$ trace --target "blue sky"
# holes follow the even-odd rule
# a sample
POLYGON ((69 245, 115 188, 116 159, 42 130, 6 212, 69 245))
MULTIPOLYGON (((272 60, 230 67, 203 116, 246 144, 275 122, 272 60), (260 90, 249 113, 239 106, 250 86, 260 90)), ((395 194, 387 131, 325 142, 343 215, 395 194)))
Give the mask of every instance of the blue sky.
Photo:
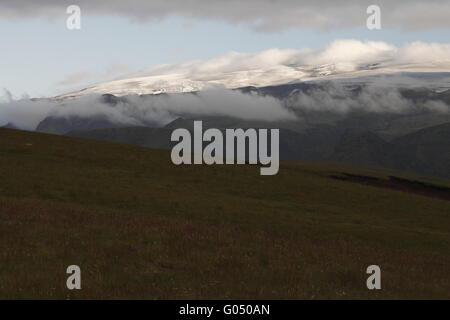
POLYGON ((215 57, 231 51, 246 52, 255 52, 272 48, 290 48, 294 49, 323 47, 335 39, 379 40, 398 45, 414 41, 450 43, 450 29, 446 28, 427 29, 426 31, 402 31, 398 28, 385 28, 381 30, 371 31, 365 28, 342 28, 330 31, 322 31, 302 26, 284 29, 278 32, 261 33, 243 24, 233 24, 225 21, 198 19, 188 19, 176 17, 146 22, 132 22, 127 17, 82 15, 82 29, 70 31, 66 28, 66 14, 60 18, 47 19, 43 17, 23 19, 7 19, 0 17, 0 35, 2 46, 0 64, 0 88, 6 88, 17 98, 26 93, 33 97, 52 96, 96 81, 107 80, 118 75, 113 72, 114 66, 122 66, 123 71, 137 71, 150 65, 171 63, 215 57), (72 85, 62 85, 61 82, 76 73, 90 73, 84 80, 72 85))

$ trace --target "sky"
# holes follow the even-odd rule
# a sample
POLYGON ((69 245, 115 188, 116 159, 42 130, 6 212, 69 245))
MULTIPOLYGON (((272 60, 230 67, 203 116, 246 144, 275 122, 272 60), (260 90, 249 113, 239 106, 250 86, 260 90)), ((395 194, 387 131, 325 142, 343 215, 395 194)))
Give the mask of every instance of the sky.
POLYGON ((336 39, 349 39, 381 41, 397 46, 416 41, 450 43, 450 1, 435 0, 427 1, 410 0, 390 1, 309 1, 280 1, 272 0, 224 1, 178 0, 166 1, 152 0, 148 1, 138 0, 121 1, 117 0, 81 0, 64 1, 0 0, 0 87, 10 92, 15 99, 25 96, 34 97, 54 96, 94 83, 113 79, 142 70, 154 65, 179 63, 194 60, 209 59, 232 52, 253 53, 275 48, 284 49, 323 48, 336 39), (369 30, 366 26, 368 4, 378 4, 381 9, 382 30, 369 30), (69 16, 66 12, 67 5, 76 4, 81 8, 81 30, 67 30, 66 21, 69 16))

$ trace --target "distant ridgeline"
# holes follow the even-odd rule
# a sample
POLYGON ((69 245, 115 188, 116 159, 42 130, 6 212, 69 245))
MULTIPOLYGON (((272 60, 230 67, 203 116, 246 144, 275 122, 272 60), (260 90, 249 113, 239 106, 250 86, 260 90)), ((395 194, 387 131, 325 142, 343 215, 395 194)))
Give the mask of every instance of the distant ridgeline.
MULTIPOLYGON (((439 104, 450 105, 450 90, 440 91, 423 88, 398 90, 401 102, 415 106, 406 112, 370 112, 360 108, 344 112, 316 109, 295 108, 290 105, 297 95, 309 95, 313 97, 316 90, 327 90, 327 84, 303 83, 259 88, 251 87, 238 89, 242 92, 273 97, 280 100, 282 104, 297 115, 290 120, 274 121, 247 120, 223 116, 194 116, 188 113, 173 114, 175 120, 162 126, 155 121, 144 121, 138 126, 114 122, 107 117, 82 117, 78 116, 62 117, 49 116, 37 126, 37 131, 125 143, 153 148, 170 149, 174 146, 170 136, 174 129, 183 128, 193 132, 194 120, 202 120, 204 129, 213 128, 224 130, 228 128, 239 128, 243 129, 256 128, 279 129, 279 154, 281 159, 298 159, 318 161, 336 161, 379 166, 450 178, 450 113, 443 110, 431 110, 420 106, 430 104, 439 104)), ((127 103, 127 97, 116 97, 112 95, 103 95, 103 102, 113 107, 120 103, 127 103)), ((359 97, 365 86, 350 85, 344 88, 350 97, 359 97)), ((153 95, 139 96, 138 99, 153 99, 153 95)))

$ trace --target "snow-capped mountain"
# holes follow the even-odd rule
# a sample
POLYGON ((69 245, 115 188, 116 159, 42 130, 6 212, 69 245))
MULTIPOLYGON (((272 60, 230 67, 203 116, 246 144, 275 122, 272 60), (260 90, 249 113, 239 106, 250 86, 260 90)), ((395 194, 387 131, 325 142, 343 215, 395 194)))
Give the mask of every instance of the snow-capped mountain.
POLYGON ((365 79, 387 75, 400 75, 401 84, 448 88, 450 68, 450 45, 421 43, 417 42, 398 47, 382 42, 364 42, 353 40, 336 40, 323 50, 305 49, 301 50, 273 49, 251 54, 234 52, 207 60, 200 60, 183 63, 153 66, 141 72, 136 73, 111 81, 98 83, 77 91, 59 96, 61 99, 89 94, 113 94, 117 96, 132 94, 148 94, 194 92, 217 86, 232 89, 251 86, 260 87, 307 81, 365 79), (415 75, 410 79, 405 79, 405 75, 415 75), (425 79, 419 74, 426 74, 425 79))
POLYGON ((384 65, 379 63, 362 65, 352 68, 337 64, 330 64, 315 66, 301 66, 297 65, 279 66, 262 69, 254 69, 238 71, 200 74, 182 73, 142 76, 138 76, 95 84, 84 89, 56 97, 62 99, 76 97, 89 94, 112 94, 118 96, 122 96, 130 94, 149 94, 172 93, 193 92, 215 87, 223 87, 231 89, 253 86, 260 87, 303 81, 313 81, 332 80, 354 82, 372 82, 384 75, 388 76, 392 80, 396 78, 397 84, 402 86, 419 85, 440 89, 450 88, 450 64, 419 64, 397 65, 384 65), (420 83, 426 78, 426 83, 420 83))

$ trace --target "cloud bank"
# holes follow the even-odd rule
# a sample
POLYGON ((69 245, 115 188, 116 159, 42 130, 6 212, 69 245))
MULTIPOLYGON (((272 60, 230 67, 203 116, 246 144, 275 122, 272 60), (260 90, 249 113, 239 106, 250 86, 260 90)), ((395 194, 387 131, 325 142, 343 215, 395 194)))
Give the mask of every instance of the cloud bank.
POLYGON ((189 73, 193 74, 222 73, 265 68, 282 65, 315 66, 327 64, 336 64, 336 68, 342 67, 342 71, 348 70, 353 72, 360 64, 377 63, 384 63, 388 65, 396 65, 409 63, 450 62, 450 44, 437 43, 415 42, 409 43, 399 47, 380 41, 364 41, 349 39, 343 39, 334 41, 323 49, 303 49, 299 50, 285 49, 271 49, 255 53, 245 53, 231 52, 222 56, 206 60, 169 65, 161 65, 148 68, 142 75, 157 75, 175 73, 189 73))
POLYGON ((43 120, 48 113, 55 107, 55 104, 49 103, 45 101, 17 100, 16 101, 0 102, 0 126, 3 126, 9 123, 13 124, 17 127, 21 129, 30 130, 34 130, 39 122, 43 120))
MULTIPOLYGON (((234 24, 243 24, 261 32, 274 32, 294 27, 306 27, 318 29, 324 29, 350 27, 364 27, 367 19, 366 9, 373 1, 362 0, 250 0, 243 1, 239 0, 211 0, 207 1, 201 0, 130 0, 126 1, 118 0, 67 0, 13 1, 5 0, 0 2, 0 14, 4 17, 33 17, 40 16, 54 18, 65 14, 66 6, 74 4, 79 5, 85 14, 110 15, 120 15, 136 21, 153 21, 172 16, 180 16, 193 19, 206 19, 223 21, 234 24)), ((450 2, 446 0, 399 0, 395 1, 379 0, 375 3, 380 6, 382 11, 383 26, 391 26, 398 27, 408 30, 421 30, 433 28, 450 28, 450 2)))
POLYGON ((122 98, 115 104, 106 104, 101 96, 90 95, 61 103, 49 100, 23 100, 0 103, 0 126, 11 123, 22 129, 34 130, 41 120, 49 116, 70 118, 71 117, 105 119, 115 124, 127 126, 143 126, 147 125, 162 126, 181 116, 186 116, 191 118, 209 116, 220 116, 233 117, 248 120, 270 121, 299 120, 304 112, 331 112, 343 114, 362 111, 372 113, 402 114, 424 112, 450 113, 450 107, 445 101, 435 100, 414 101, 405 97, 398 88, 392 87, 366 86, 357 93, 353 92, 347 87, 338 83, 329 83, 313 90, 292 92, 286 99, 279 100, 274 97, 223 89, 207 90, 193 94, 169 94, 141 97, 136 95, 132 95, 122 98))
POLYGON ((342 71, 354 71, 364 64, 383 63, 384 66, 396 66, 404 64, 427 63, 449 63, 446 67, 450 67, 450 44, 446 43, 430 43, 418 41, 409 43, 402 46, 397 46, 381 41, 364 41, 352 39, 342 39, 331 42, 326 48, 316 49, 302 49, 298 50, 288 49, 271 49, 254 53, 245 53, 231 52, 221 56, 207 60, 200 60, 177 64, 152 66, 138 75, 164 75, 178 73, 197 75, 221 73, 227 73, 245 70, 262 69, 278 66, 318 66, 328 64, 333 64, 342 71))
POLYGON ((22 100, 0 103, 0 126, 11 123, 22 129, 34 130, 39 123, 48 116, 63 117, 70 117, 74 116, 83 118, 102 117, 114 123, 123 125, 136 126, 151 124, 162 126, 182 115, 199 116, 227 116, 245 119, 274 121, 291 119, 295 117, 292 112, 282 106, 280 101, 272 97, 266 97, 223 89, 214 89, 192 94, 157 95, 145 98, 136 95, 132 95, 120 100, 114 105, 105 103, 100 95, 89 95, 59 103, 54 100, 47 99, 37 100, 22 100))
POLYGON ((450 113, 450 106, 445 101, 437 99, 426 99, 422 95, 423 100, 418 99, 416 100, 405 98, 399 87, 380 86, 373 84, 361 88, 356 92, 352 91, 347 87, 339 83, 329 83, 321 87, 316 88, 307 92, 301 91, 293 92, 284 102, 287 107, 299 113, 311 111, 326 112, 331 112, 345 114, 351 112, 361 112, 395 114, 403 114, 423 112, 450 113))
POLYGON ((155 123, 159 125, 165 124, 184 114, 192 116, 229 116, 243 119, 264 120, 271 120, 276 121, 289 119, 294 116, 290 111, 283 107, 278 99, 268 96, 261 96, 223 89, 213 89, 191 94, 180 94, 158 95, 147 97, 142 97, 135 95, 130 95, 120 100, 113 106, 102 103, 99 96, 87 96, 66 102, 60 107, 52 110, 52 114, 58 116, 73 116, 90 117, 100 115, 106 115, 110 121, 124 124, 137 125, 142 125, 146 123, 155 123))

